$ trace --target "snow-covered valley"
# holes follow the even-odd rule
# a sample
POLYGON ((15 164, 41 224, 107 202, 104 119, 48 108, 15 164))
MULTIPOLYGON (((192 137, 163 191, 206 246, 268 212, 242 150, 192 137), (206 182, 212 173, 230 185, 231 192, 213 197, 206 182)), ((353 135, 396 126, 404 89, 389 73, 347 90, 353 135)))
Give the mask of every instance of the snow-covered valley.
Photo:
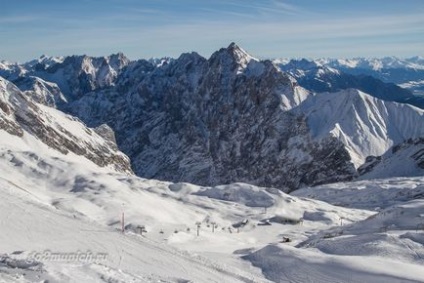
POLYGON ((113 168, 102 168, 85 158, 71 153, 64 155, 50 148, 26 132, 22 138, 1 131, 0 156, 1 231, 0 281, 11 282, 269 282, 421 282, 424 277, 422 266, 424 257, 423 238, 424 202, 420 196, 424 189, 424 177, 336 184, 297 191, 293 196, 275 189, 267 189, 239 183, 215 187, 201 187, 185 183, 171 183, 144 179, 131 175, 116 172, 113 168), (93 253, 93 258, 75 259, 74 253, 93 253), (121 230, 122 212, 125 218, 125 234, 121 230), (141 236, 139 226, 146 230, 141 236))

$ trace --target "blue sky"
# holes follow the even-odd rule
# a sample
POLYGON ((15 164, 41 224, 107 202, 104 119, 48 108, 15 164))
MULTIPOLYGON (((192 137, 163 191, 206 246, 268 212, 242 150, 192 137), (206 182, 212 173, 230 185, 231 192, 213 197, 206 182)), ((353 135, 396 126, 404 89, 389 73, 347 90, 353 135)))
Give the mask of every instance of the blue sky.
POLYGON ((196 51, 206 57, 219 48, 227 46, 234 41, 254 56, 261 58, 292 57, 316 58, 321 57, 380 57, 387 56, 410 57, 416 55, 424 56, 424 0, 260 0, 65 0, 0 0, 0 60, 17 61, 26 61, 44 54, 55 56, 76 54, 101 55, 122 52, 132 59, 169 56, 176 57, 185 52, 196 51))

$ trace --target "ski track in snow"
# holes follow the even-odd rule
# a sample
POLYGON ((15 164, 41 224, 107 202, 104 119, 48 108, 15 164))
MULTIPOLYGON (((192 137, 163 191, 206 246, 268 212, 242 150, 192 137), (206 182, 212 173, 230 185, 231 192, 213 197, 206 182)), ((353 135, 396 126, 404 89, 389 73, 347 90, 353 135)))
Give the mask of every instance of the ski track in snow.
MULTIPOLYGON (((0 275, 1 280, 7 281, 25 282, 25 276, 47 278, 50 282, 88 280, 103 282, 190 282, 263 282, 362 282, 358 278, 367 282, 400 282, 403 272, 385 271, 378 276, 386 262, 383 257, 388 256, 393 263, 397 259, 391 254, 376 254, 367 248, 367 243, 372 243, 375 231, 367 230, 369 217, 378 213, 365 210, 343 208, 304 198, 299 190, 300 199, 274 190, 265 191, 261 202, 248 200, 262 190, 251 185, 235 184, 212 188, 203 188, 188 184, 174 184, 149 180, 141 180, 123 175, 98 172, 93 173, 96 167, 87 166, 72 173, 63 170, 65 175, 51 175, 52 182, 66 175, 70 178, 92 180, 90 187, 95 188, 97 182, 107 177, 120 179, 121 189, 117 191, 106 185, 101 194, 91 192, 78 193, 76 197, 69 192, 73 186, 72 182, 65 183, 63 188, 42 188, 37 185, 37 174, 27 174, 24 181, 16 171, 29 172, 32 165, 25 156, 16 151, 13 155, 23 163, 17 170, 15 164, 3 159, 2 172, 9 172, 0 178, 1 209, 0 226, 7 232, 0 235, 0 242, 6 247, 1 251, 11 256, 12 252, 23 251, 26 256, 32 251, 76 251, 80 250, 107 251, 108 261, 100 264, 59 264, 47 261, 42 264, 44 272, 7 270, 0 275), (98 205, 104 209, 109 205, 117 205, 107 200, 114 197, 116 204, 128 198, 127 193, 133 198, 142 193, 145 202, 164 201, 178 210, 184 209, 205 215, 211 210, 219 221, 230 219, 230 224, 244 216, 252 222, 278 215, 295 216, 307 211, 303 226, 275 224, 242 230, 240 234, 219 233, 213 234, 204 227, 201 231, 201 236, 192 243, 182 238, 194 236, 181 231, 177 234, 172 233, 164 239, 154 235, 159 227, 151 226, 152 231, 141 237, 129 231, 123 236, 118 229, 119 225, 104 226, 111 221, 107 213, 100 218, 92 208, 98 205), (224 265, 206 256, 208 250, 219 252, 224 256, 231 257, 232 251, 244 249, 243 257, 261 270, 263 275, 254 270, 241 270, 240 266, 224 265), (324 235, 338 229, 339 219, 338 215, 343 215, 347 226, 343 227, 347 234, 353 233, 350 242, 343 243, 343 237, 335 237, 337 245, 319 239, 324 235), (295 238, 292 245, 276 244, 283 234, 295 238), (376 264, 377 268, 357 264, 358 257, 376 264), (351 246, 365 250, 363 255, 353 256, 351 246), (232 193, 232 201, 221 200, 222 192, 232 193), (80 205, 81 201, 88 201, 94 205, 90 210, 80 205), (292 247, 309 239, 316 244, 292 247), (313 258, 321 259, 322 263, 316 264, 313 258), (249 207, 244 204, 253 204, 259 207, 249 207), (343 248, 335 254, 337 246, 343 248), (244 243, 237 248, 236 242, 244 243), (221 252, 213 246, 223 248, 221 252), (28 184, 35 185, 29 190, 28 184)), ((417 271, 418 262, 422 262, 422 254, 415 251, 415 257, 405 266, 413 272, 405 275, 404 282, 421 282, 416 278, 423 274, 417 271)), ((341 198, 340 188, 349 184, 333 184, 321 195, 319 187, 315 192, 322 199, 341 198)), ((59 160, 47 158, 43 162, 65 169, 75 161, 72 156, 59 160)), ((395 241, 394 245, 409 259, 414 250, 409 241, 395 241)), ((134 222, 134 212, 143 214, 143 210, 132 210, 132 203, 127 203, 128 223, 134 222)), ((377 192, 383 190, 384 183, 360 181, 377 192)), ((169 218, 160 210, 148 213, 162 221, 169 218)), ((420 187, 421 178, 404 180, 414 188, 420 187)), ((381 215, 390 220, 391 215, 400 215, 383 211, 381 215)), ((403 179, 390 182, 400 185, 403 179)), ((166 229, 172 231, 177 223, 166 229)), ((152 204, 142 203, 147 208, 152 204)), ((342 201, 335 199, 335 203, 342 201)))
MULTIPOLYGON (((72 225, 65 225, 65 228, 58 231, 46 231, 41 227, 40 235, 35 234, 31 237, 21 235, 22 245, 29 245, 44 233, 49 236, 52 241, 58 239, 51 233, 59 233, 62 232, 72 234, 58 241, 63 242, 72 243, 72 241, 68 242, 75 234, 79 234, 78 239, 83 239, 96 245, 96 249, 110 252, 114 250, 118 253, 114 255, 112 267, 119 271, 122 268, 127 257, 136 257, 135 252, 131 251, 133 247, 139 247, 142 241, 143 255, 149 255, 159 265, 168 268, 172 268, 179 271, 181 278, 185 275, 189 276, 197 269, 203 273, 208 274, 213 281, 217 278, 226 278, 234 282, 265 282, 265 280, 257 279, 229 270, 229 269, 212 262, 200 256, 194 256, 186 252, 182 252, 149 239, 133 235, 122 235, 113 229, 103 227, 91 224, 87 225, 75 220, 72 216, 62 213, 54 211, 50 208, 37 204, 31 203, 12 195, 5 194, 3 190, 2 195, 3 202, 0 205, 0 211, 14 211, 13 206, 23 213, 18 220, 26 217, 27 222, 13 221, 9 221, 10 215, 5 219, 1 218, 1 225, 7 231, 13 230, 10 225, 17 229, 21 228, 25 230, 20 232, 25 235, 34 228, 29 223, 34 215, 40 215, 44 213, 46 216, 42 221, 38 220, 38 224, 47 228, 52 227, 58 228, 68 221, 72 222, 72 225), (160 255, 159 260, 154 258, 154 255, 160 255), (96 240, 91 237, 97 238, 98 234, 100 239, 96 240), (103 235, 107 235, 102 239, 103 235), (119 248, 122 244, 123 248, 119 248), (68 230, 75 230, 71 232, 68 230)), ((51 245, 45 242, 43 248, 54 250, 60 245, 51 245)), ((5 243, 8 237, 8 232, 2 234, 1 242, 5 243)), ((141 262, 150 265, 153 264, 146 259, 141 262)), ((75 245, 81 247, 82 242, 79 240, 75 245)), ((202 276, 197 275, 197 281, 202 276)), ((7 253, 13 253, 10 249, 7 253)), ((50 263, 47 263, 47 271, 50 263)), ((166 275, 169 271, 164 272, 166 275)), ((68 245, 65 249, 69 249, 68 245)))

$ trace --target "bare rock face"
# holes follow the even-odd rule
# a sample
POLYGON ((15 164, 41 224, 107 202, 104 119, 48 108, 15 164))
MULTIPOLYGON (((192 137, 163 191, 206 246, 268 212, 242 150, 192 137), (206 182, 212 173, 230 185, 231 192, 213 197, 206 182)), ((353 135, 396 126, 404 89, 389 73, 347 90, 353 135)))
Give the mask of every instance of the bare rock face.
POLYGON ((112 128, 110 128, 107 124, 103 124, 93 129, 98 135, 105 139, 105 140, 112 149, 117 150, 118 150, 118 145, 117 147, 116 141, 115 134, 112 128))
MULTIPOLYGON (((243 182, 290 191, 300 187, 347 180, 358 177, 384 175, 379 168, 389 160, 383 157, 365 158, 370 155, 380 156, 395 144, 399 144, 410 138, 417 139, 423 136, 423 111, 408 105, 391 102, 409 100, 408 96, 397 87, 385 84, 372 78, 347 75, 335 69, 304 60, 290 63, 285 67, 291 74, 284 72, 270 61, 258 61, 234 43, 216 52, 207 60, 196 53, 183 54, 177 59, 140 60, 131 62, 121 54, 104 57, 74 56, 62 58, 44 57, 24 65, 12 64, 0 68, 0 75, 10 77, 28 97, 42 104, 55 107, 80 119, 95 131, 88 129, 85 139, 69 137, 76 135, 66 127, 48 123, 59 119, 55 112, 35 103, 34 107, 24 101, 15 109, 0 99, 1 127, 21 136, 25 130, 31 132, 62 152, 71 151, 88 157, 103 166, 113 164, 124 171, 129 169, 128 164, 116 153, 117 147, 130 157, 132 169, 140 176, 178 182, 184 181, 202 185, 215 185, 236 182, 243 182), (318 91, 323 89, 331 91, 343 89, 339 92, 313 94, 299 85, 318 91), (101 143, 90 141, 89 136, 101 138, 101 143), (371 96, 355 88, 370 92, 371 96)), ((415 167, 423 166, 421 151, 411 152, 417 161, 415 167)))
POLYGON ((57 84, 45 81, 40 78, 32 76, 26 76, 15 79, 13 83, 26 95, 30 97, 34 101, 41 104, 52 107, 59 108, 67 102, 67 101, 57 84))
POLYGON ((11 83, 1 78, 0 79, 0 129, 4 130, 13 135, 23 136, 24 132, 35 136, 47 145, 59 151, 64 154, 72 153, 83 156, 102 167, 107 166, 113 166, 118 172, 132 173, 130 166, 128 157, 110 146, 110 142, 106 141, 94 131, 86 127, 77 119, 54 109, 36 103, 30 99, 11 83))
POLYGON ((330 136, 320 140, 312 140, 305 116, 289 111, 301 101, 293 83, 294 79, 277 68, 269 61, 258 61, 234 44, 213 54, 208 60, 195 53, 183 54, 177 59, 155 67, 139 61, 138 73, 135 85, 127 82, 133 81, 130 77, 118 77, 116 87, 89 93, 70 105, 70 112, 93 127, 107 122, 115 131, 118 145, 130 157, 134 171, 140 176, 178 182, 182 181, 205 185, 214 185, 235 182, 245 182, 263 186, 274 186, 286 191, 293 190, 303 185, 310 185, 351 179, 356 172, 342 143, 330 136))
POLYGON ((305 60, 289 62, 278 67, 269 61, 258 61, 233 43, 215 52, 208 60, 195 53, 182 54, 178 59, 164 59, 130 61, 121 53, 105 57, 74 56, 66 57, 45 57, 23 64, 0 63, 0 86, 0 129, 17 136, 31 134, 58 151, 82 155, 102 166, 114 166, 118 171, 130 173, 132 169, 140 176, 178 182, 184 181, 202 185, 215 185, 236 182, 242 182, 289 191, 302 187, 357 178, 378 178, 397 173, 403 176, 421 175, 424 165, 422 140, 424 128, 423 111, 407 104, 399 104, 390 101, 399 101, 413 104, 411 93, 369 77, 345 74, 336 68, 305 60), (302 87, 319 92, 341 90, 336 93, 311 93, 302 87), (118 148, 131 158, 131 170, 128 157, 119 152, 118 148), (74 116, 65 115, 51 106, 74 116), (92 129, 85 127, 79 119, 92 129))
POLYGON ((9 92, 20 92, 16 87, 0 77, 0 130, 3 130, 13 135, 23 137, 23 131, 19 124, 16 121, 13 108, 10 104, 10 99, 9 92))
POLYGON ((365 163, 358 168, 358 173, 359 175, 363 175, 370 172, 371 171, 380 163, 382 159, 381 156, 368 156, 365 161, 365 163))

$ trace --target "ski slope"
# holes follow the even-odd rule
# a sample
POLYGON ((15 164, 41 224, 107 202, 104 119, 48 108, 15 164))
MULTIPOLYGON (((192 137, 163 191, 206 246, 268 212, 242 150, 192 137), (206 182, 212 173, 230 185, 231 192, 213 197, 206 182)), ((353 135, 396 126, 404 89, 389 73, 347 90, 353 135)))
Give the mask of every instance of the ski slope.
MULTIPOLYGON (((213 187, 201 187, 184 183, 176 184, 144 179, 115 172, 110 168, 101 168, 83 157, 72 154, 64 155, 49 148, 26 133, 22 139, 1 131, 0 163, 1 213, 0 217, 1 235, 0 280, 7 282, 30 282, 47 280, 53 282, 266 282, 356 282, 399 282, 400 278, 406 282, 418 282, 424 275, 420 267, 421 259, 412 257, 406 251, 410 250, 400 244, 382 245, 381 250, 403 251, 410 260, 391 258, 372 249, 368 253, 354 254, 358 247, 339 237, 329 241, 324 235, 340 228, 339 222, 342 217, 345 225, 368 227, 367 221, 377 213, 371 210, 337 207, 321 201, 288 195, 274 189, 260 188, 242 183, 213 187), (47 251, 64 253, 87 252, 107 254, 106 258, 98 262, 61 262, 46 260, 27 263, 33 253, 46 253, 47 251), (120 232, 122 211, 127 224, 125 235, 120 232), (144 225, 147 231, 143 236, 138 235, 134 227, 144 225), (303 220, 303 225, 283 224, 284 220, 303 220), (196 222, 201 222, 200 236, 196 236, 196 222), (292 243, 281 243, 283 236, 291 238, 292 243), (340 252, 340 247, 351 247, 349 252, 340 252), (212 232, 211 223, 217 223, 218 227, 212 232), (395 265, 400 267, 387 270, 385 266, 395 265), (236 226, 244 221, 248 225, 236 226)), ((412 226, 397 239, 416 237, 412 226)), ((362 227, 366 237, 373 240, 377 231, 367 231, 362 227)), ((411 179, 410 185, 420 183, 422 179, 411 179)), ((376 183, 375 190, 383 185, 376 183)))
MULTIPOLYGON (((125 182, 131 182, 131 178, 123 174, 117 175, 88 161, 75 156, 65 156, 59 160, 56 153, 40 143, 37 153, 28 151, 25 142, 11 136, 7 147, 1 147, 1 163, 0 192, 2 201, 0 205, 0 224, 2 228, 0 239, 1 246, 0 267, 0 281, 11 282, 29 282, 47 280, 51 282, 212 282, 253 282, 267 282, 246 271, 229 268, 199 256, 190 254, 167 245, 157 237, 148 238, 139 236, 129 230, 124 234, 114 225, 105 223, 120 218, 123 202, 128 208, 128 223, 138 209, 133 209, 129 199, 138 196, 138 207, 147 203, 139 210, 148 211, 141 217, 148 220, 150 215, 155 213, 169 221, 179 223, 178 215, 172 219, 179 210, 172 206, 172 201, 167 203, 173 211, 168 213, 157 209, 161 204, 161 197, 152 198, 150 193, 132 193, 136 188, 129 189, 122 186, 110 191, 108 189, 119 183, 119 178, 125 178, 125 182), (94 253, 103 253, 107 255, 105 260, 100 262, 57 262, 47 260, 29 268, 24 260, 30 259, 31 253, 43 253, 47 251, 65 253, 90 251, 94 253), (88 178, 96 176, 105 182, 113 181, 103 190, 109 194, 94 196, 100 191, 82 193, 86 190, 95 190, 96 184, 100 187, 102 183, 89 180, 84 185, 82 176, 88 178), (121 190, 120 196, 112 195, 121 190), (18 268, 11 268, 17 264, 18 268)), ((186 221, 195 214, 184 210, 179 213, 185 216, 186 221)), ((156 217, 151 223, 161 221, 160 217, 156 217)), ((28 142, 38 144, 30 136, 28 142)))
MULTIPOLYGON (((130 174, 119 172, 112 166, 101 167, 83 156, 69 152, 65 154, 51 148, 26 130, 21 138, 0 129, 0 282, 422 282, 424 272, 422 268, 424 252, 421 224, 424 206, 422 200, 423 177, 336 184, 303 189, 290 196, 274 188, 263 188, 241 183, 209 187, 203 187, 185 183, 174 183, 143 179, 130 174), (75 253, 96 255, 88 260, 75 259, 75 253), (126 231, 121 232, 123 212, 126 231), (146 231, 141 236, 138 229, 142 225, 146 231), (62 255, 66 259, 58 260, 56 255, 62 255)), ((75 122, 72 131, 76 136, 84 133, 75 122)))

